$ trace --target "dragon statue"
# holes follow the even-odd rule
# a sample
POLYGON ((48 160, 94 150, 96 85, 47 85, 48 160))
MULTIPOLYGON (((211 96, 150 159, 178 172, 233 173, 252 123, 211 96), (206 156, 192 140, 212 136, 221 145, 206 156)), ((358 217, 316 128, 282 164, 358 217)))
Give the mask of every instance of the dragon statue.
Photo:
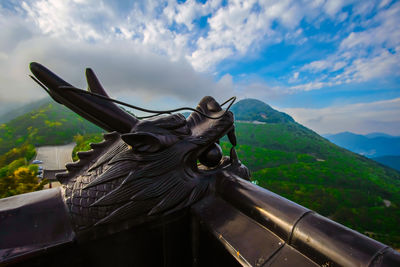
MULTIPOLYGON (((233 146, 230 158, 226 157, 222 160, 222 151, 218 144, 219 139, 227 134, 235 145, 234 121, 232 113, 223 111, 218 103, 211 97, 203 97, 196 109, 209 116, 220 116, 220 119, 210 119, 194 111, 187 120, 180 113, 141 121, 122 110, 116 105, 102 99, 94 101, 92 96, 83 96, 60 87, 69 85, 57 78, 42 66, 32 62, 31 69, 35 76, 49 88, 52 97, 87 119, 111 132, 104 135, 104 142, 92 145, 92 151, 78 153, 79 161, 66 165, 67 172, 58 174, 58 178, 64 186, 63 197, 69 211, 74 229, 77 233, 104 224, 112 224, 131 219, 138 221, 148 220, 168 214, 191 205, 204 196, 210 189, 217 173, 223 170, 249 178, 249 172, 238 160, 233 146)), ((86 73, 89 91, 108 97, 92 71, 88 69, 86 73)))
POLYGON ((77 89, 38 63, 31 63, 30 68, 36 81, 58 102, 107 131, 103 142, 91 145, 91 151, 78 153, 79 161, 66 165, 66 172, 57 174, 62 187, 15 196, 0 200, 0 265, 16 266, 251 266, 395 266, 400 263, 399 253, 387 246, 347 228, 251 183, 249 170, 239 160, 235 150, 236 142, 233 114, 209 96, 203 98, 187 119, 181 114, 162 114, 156 111, 156 116, 148 119, 139 119, 123 110, 110 99, 92 70, 86 69, 88 92, 77 89), (224 156, 218 141, 226 135, 232 146, 229 156, 224 156))

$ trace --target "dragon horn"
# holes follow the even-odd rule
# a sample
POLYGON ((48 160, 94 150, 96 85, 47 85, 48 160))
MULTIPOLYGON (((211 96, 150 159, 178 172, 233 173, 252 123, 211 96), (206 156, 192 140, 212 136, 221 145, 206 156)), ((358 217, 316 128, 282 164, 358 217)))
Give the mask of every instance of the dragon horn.
POLYGON ((86 71, 86 78, 88 85, 88 91, 98 94, 108 97, 108 95, 96 76, 94 72, 91 68, 87 68, 86 71))
MULTIPOLYGON (((128 133, 138 121, 136 118, 119 108, 116 104, 101 98, 85 94, 81 94, 75 91, 69 90, 64 87, 72 87, 71 85, 53 73, 41 64, 34 62, 30 63, 30 69, 34 76, 50 90, 46 90, 54 100, 66 106, 81 116, 108 131, 116 131, 122 133, 128 133)), ((89 87, 89 91, 104 96, 108 96, 91 69, 86 69, 86 75, 89 87)))

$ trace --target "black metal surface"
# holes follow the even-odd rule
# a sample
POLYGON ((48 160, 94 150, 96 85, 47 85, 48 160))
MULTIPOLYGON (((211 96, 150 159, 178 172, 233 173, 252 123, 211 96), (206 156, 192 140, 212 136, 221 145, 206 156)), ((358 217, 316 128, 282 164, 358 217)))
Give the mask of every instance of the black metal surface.
POLYGON ((387 246, 381 243, 309 210, 269 191, 242 179, 231 175, 220 175, 217 180, 217 193, 249 217, 257 221, 268 229, 284 239, 287 244, 295 249, 305 257, 309 258, 321 266, 400 266, 400 254, 387 246))
POLYGON ((383 266, 400 266, 400 253, 391 248, 386 248, 383 250, 378 252, 370 263, 370 265, 368 265, 372 267, 383 266))
POLYGON ((192 211, 199 221, 201 226, 207 229, 242 266, 261 266, 284 245, 284 241, 274 234, 240 212, 222 199, 213 197, 210 197, 201 201, 193 206, 192 211))
MULTIPOLYGON (((30 64, 30 69, 37 79, 50 89, 49 94, 54 100, 66 106, 81 116, 108 131, 129 132, 133 126, 137 123, 137 120, 119 108, 113 103, 98 98, 94 98, 89 96, 75 93, 61 88, 63 86, 72 86, 42 65, 34 62, 30 64)), ((106 95, 104 90, 93 73, 89 68, 86 73, 89 90, 104 95, 106 95)))
POLYGON ((308 267, 313 267, 320 266, 295 249, 287 244, 285 244, 278 252, 263 265, 263 267, 276 266, 290 266, 303 267, 301 266, 308 267))
POLYGON ((294 230, 292 241, 293 246, 307 255, 321 265, 358 266, 356 265, 368 266, 375 253, 387 247, 381 243, 324 217, 318 214, 313 213, 304 217, 296 226, 294 230))
POLYGON ((272 231, 280 237, 286 242, 289 241, 292 233, 293 227, 300 218, 307 213, 311 211, 310 210, 286 199, 276 194, 237 177, 226 174, 218 176, 216 188, 217 188, 217 193, 221 195, 223 199, 232 204, 242 212, 260 223, 272 231))
MULTIPOLYGON (((48 93, 61 103, 107 130, 117 130, 104 136, 105 142, 92 145, 93 151, 78 154, 80 161, 66 165, 67 172, 56 176, 65 188, 64 198, 70 213, 73 226, 79 240, 82 233, 103 225, 110 225, 103 232, 114 233, 117 225, 124 221, 135 219, 137 224, 163 216, 188 206, 200 199, 207 193, 217 174, 224 169, 229 172, 238 173, 237 169, 247 169, 236 161, 232 162, 227 158, 221 162, 221 151, 216 142, 229 132, 230 140, 234 136, 233 127, 233 114, 228 111, 223 111, 220 105, 210 96, 204 97, 187 120, 180 114, 156 117, 150 120, 138 120, 107 100, 84 94, 63 88, 69 84, 38 63, 30 63, 32 72, 43 84, 48 93), (197 160, 204 164, 197 167, 197 160)), ((107 95, 92 71, 88 70, 86 74, 90 90, 105 96, 107 95)))
POLYGON ((46 250, 71 242, 74 238, 74 233, 72 229, 68 213, 62 197, 60 188, 56 188, 0 199, 0 262, 13 261, 17 258, 29 257, 27 254, 39 254, 46 250))
POLYGON ((199 244, 199 248, 197 264, 191 266, 196 267, 216 267, 225 266, 234 267, 238 267, 242 266, 231 254, 221 242, 207 229, 203 227, 200 227, 198 243, 199 244))
POLYGON ((99 266, 110 267, 138 266, 155 267, 163 266, 168 267, 190 266, 191 262, 190 229, 190 217, 188 212, 185 210, 168 217, 122 231, 93 240, 81 242, 70 243, 70 245, 46 251, 40 255, 26 259, 21 259, 17 262, 13 262, 10 266, 25 267, 39 267, 43 266, 66 267, 72 266, 77 267, 99 266))

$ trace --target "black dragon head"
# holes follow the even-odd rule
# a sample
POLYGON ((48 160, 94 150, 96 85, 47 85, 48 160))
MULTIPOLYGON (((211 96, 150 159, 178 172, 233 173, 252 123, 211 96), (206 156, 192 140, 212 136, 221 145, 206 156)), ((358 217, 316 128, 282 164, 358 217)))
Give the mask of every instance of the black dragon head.
POLYGON ((66 165, 67 172, 56 175, 63 185, 65 199, 75 227, 78 231, 98 225, 113 223, 130 220, 135 221, 165 215, 189 206, 212 191, 216 176, 224 172, 231 172, 246 179, 250 176, 248 169, 239 161, 234 148, 236 141, 234 129, 234 115, 229 111, 223 110, 214 98, 208 96, 203 98, 187 120, 182 114, 160 115, 150 119, 140 120, 129 114, 107 99, 108 96, 91 69, 86 70, 89 94, 84 94, 84 90, 70 90, 72 86, 38 63, 30 63, 31 71, 54 100, 66 106, 80 115, 111 133, 105 134, 103 143, 92 144, 92 151, 78 153, 80 161, 66 165), (218 140, 227 135, 232 145, 230 156, 223 156, 218 140))

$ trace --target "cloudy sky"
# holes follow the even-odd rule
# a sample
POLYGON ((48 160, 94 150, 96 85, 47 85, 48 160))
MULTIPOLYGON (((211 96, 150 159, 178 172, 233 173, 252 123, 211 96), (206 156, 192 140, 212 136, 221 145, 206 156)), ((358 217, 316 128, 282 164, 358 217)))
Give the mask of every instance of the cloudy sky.
POLYGON ((257 98, 291 115, 299 122, 321 134, 348 131, 359 133, 381 132, 400 136, 400 2, 388 0, 378 1, 325 0, 227 1, 151 1, 59 0, 0 0, 0 113, 5 110, 46 96, 28 77, 30 61, 40 62, 76 86, 85 88, 84 67, 92 67, 112 97, 145 107, 161 109, 195 105, 204 95, 211 95, 221 101, 233 95, 243 98, 257 98))

